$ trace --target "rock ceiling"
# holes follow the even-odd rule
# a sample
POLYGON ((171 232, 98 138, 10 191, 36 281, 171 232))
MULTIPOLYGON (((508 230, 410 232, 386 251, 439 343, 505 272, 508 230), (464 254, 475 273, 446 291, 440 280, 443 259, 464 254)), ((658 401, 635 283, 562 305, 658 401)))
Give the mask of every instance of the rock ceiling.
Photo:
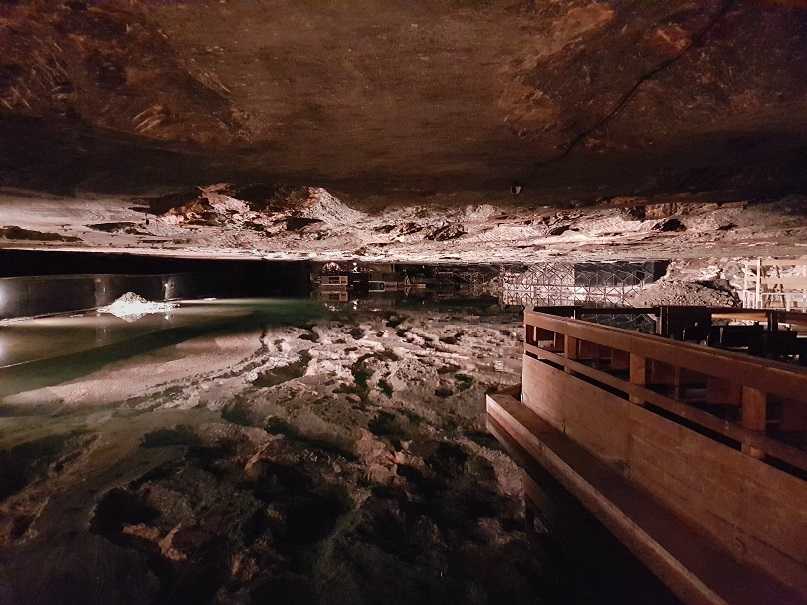
POLYGON ((506 191, 516 181, 547 199, 697 191, 749 195, 804 190, 807 177, 807 12, 803 2, 734 0, 354 0, 328 3, 317 0, 81 1, 0 1, 0 184, 53 191, 128 191, 230 180, 318 184, 356 195, 464 191, 506 191))

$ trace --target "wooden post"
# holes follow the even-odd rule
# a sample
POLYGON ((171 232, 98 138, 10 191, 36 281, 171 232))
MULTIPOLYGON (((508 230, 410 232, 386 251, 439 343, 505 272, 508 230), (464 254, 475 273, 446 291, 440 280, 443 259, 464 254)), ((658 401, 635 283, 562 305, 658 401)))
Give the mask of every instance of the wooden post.
MULTIPOLYGON (((742 426, 747 429, 764 433, 766 429, 767 419, 767 394, 755 388, 744 386, 742 388, 742 426)), ((742 443, 742 451, 750 456, 761 459, 765 456, 761 450, 746 443, 742 443)))
POLYGON ((555 332, 553 335, 553 344, 552 346, 554 351, 559 353, 563 351, 565 336, 563 333, 555 332))
POLYGON ((682 385, 682 368, 676 366, 673 369, 673 398, 681 400, 683 392, 682 385))
MULTIPOLYGON (((631 383, 645 387, 648 385, 648 372, 649 366, 647 358, 630 352, 629 365, 629 379, 631 383)), ((642 398, 635 395, 630 395, 630 401, 643 406, 645 402, 642 398)))
MULTIPOLYGON (((578 359, 578 349, 579 343, 578 339, 567 334, 564 334, 564 346, 565 354, 567 359, 576 360, 578 359)), ((565 370, 568 373, 573 373, 570 368, 566 367, 565 370)))

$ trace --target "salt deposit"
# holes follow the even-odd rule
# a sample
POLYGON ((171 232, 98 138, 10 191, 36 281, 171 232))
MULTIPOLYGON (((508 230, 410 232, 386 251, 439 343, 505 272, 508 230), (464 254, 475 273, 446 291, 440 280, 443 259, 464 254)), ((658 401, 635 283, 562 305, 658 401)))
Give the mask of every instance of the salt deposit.
POLYGON ((165 313, 179 306, 175 303, 165 302, 152 302, 133 292, 127 292, 121 296, 111 304, 104 307, 98 308, 99 312, 108 313, 127 321, 134 321, 148 314, 161 313, 165 313))

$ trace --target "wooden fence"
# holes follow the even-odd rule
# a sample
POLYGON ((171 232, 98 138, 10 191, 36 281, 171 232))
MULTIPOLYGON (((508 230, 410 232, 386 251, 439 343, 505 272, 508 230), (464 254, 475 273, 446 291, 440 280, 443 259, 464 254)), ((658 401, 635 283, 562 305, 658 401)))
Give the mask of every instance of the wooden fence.
MULTIPOLYGON (((526 312, 521 392, 487 395, 488 427, 530 474, 530 464, 541 464, 686 603, 807 603, 807 452, 803 448, 807 427, 807 368, 740 353, 541 312, 526 312)), ((529 501, 531 481, 525 478, 525 493, 529 501)))
POLYGON ((750 456, 764 460, 803 477, 807 474, 807 452, 787 442, 788 437, 800 437, 807 428, 807 370, 796 366, 655 336, 537 312, 524 313, 526 355, 555 365, 604 387, 623 393, 635 404, 654 408, 723 443, 735 446, 750 456))

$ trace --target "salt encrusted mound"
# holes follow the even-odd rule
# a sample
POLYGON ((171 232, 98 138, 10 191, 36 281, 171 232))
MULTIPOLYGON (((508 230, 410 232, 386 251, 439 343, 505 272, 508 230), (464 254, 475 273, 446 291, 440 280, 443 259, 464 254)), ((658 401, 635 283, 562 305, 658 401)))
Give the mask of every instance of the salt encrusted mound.
POLYGON ((708 282, 690 282, 667 280, 662 279, 648 286, 627 301, 630 305, 640 307, 662 305, 689 306, 734 307, 739 306, 739 301, 733 293, 716 287, 708 282))
POLYGON ((164 302, 152 302, 133 292, 127 292, 121 296, 111 304, 107 306, 99 308, 99 312, 109 313, 127 321, 133 321, 149 314, 160 313, 164 313, 178 306, 176 303, 164 302))

